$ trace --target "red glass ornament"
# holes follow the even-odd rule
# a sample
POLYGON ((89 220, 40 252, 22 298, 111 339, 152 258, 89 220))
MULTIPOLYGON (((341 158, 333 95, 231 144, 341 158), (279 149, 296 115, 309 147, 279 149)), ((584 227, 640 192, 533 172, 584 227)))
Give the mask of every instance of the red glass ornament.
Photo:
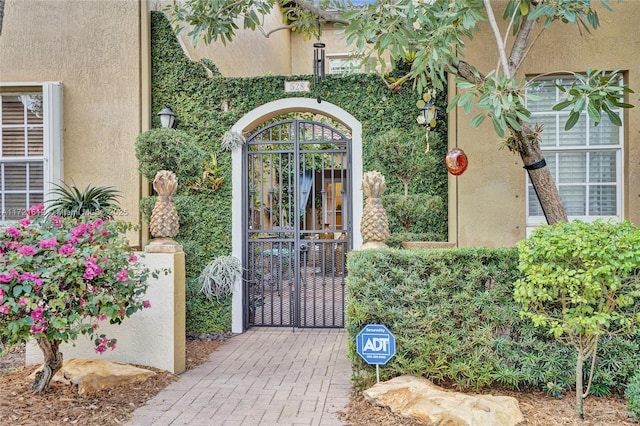
POLYGON ((448 172, 455 176, 461 175, 466 169, 468 165, 468 159, 466 155, 463 150, 458 148, 454 148, 447 153, 445 158, 445 162, 448 172))

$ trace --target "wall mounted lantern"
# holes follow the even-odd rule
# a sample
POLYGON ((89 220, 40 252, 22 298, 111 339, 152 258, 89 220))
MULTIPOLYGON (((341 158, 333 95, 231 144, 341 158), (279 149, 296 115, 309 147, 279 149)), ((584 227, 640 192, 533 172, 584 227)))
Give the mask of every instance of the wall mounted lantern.
POLYGON ((173 111, 169 105, 166 105, 164 109, 157 114, 160 118, 162 128, 167 128, 176 129, 178 124, 178 119, 177 114, 173 111))

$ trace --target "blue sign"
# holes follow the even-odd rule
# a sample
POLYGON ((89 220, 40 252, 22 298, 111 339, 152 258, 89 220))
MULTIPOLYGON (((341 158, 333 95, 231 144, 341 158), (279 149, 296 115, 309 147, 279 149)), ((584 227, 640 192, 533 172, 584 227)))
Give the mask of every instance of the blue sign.
POLYGON ((356 337, 356 345, 357 353, 369 364, 384 365, 395 355, 396 351, 395 337, 384 325, 376 324, 371 324, 365 326, 356 337))

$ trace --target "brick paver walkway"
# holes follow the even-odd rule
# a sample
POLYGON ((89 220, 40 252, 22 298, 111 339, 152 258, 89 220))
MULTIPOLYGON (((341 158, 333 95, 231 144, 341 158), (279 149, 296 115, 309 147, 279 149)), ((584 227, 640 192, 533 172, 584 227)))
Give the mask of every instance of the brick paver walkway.
POLYGON ((195 426, 222 426, 319 425, 324 426, 343 425, 336 414, 348 404, 351 391, 351 368, 346 356, 347 333, 340 329, 252 328, 245 333, 232 337, 210 356, 209 361, 194 369, 183 373, 179 379, 135 411, 128 425, 133 426, 190 425, 195 426))

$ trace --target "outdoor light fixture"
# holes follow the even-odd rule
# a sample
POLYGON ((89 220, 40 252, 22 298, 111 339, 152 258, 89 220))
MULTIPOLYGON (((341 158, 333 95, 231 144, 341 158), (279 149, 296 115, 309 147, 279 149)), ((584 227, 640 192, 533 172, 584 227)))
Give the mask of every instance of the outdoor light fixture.
POLYGON ((178 124, 177 114, 175 114, 169 105, 166 105, 164 109, 157 114, 160 118, 162 128, 167 128, 176 129, 178 124))
POLYGON ((325 44, 321 42, 317 42, 313 44, 314 50, 314 85, 316 85, 325 78, 325 44))
POLYGON ((437 108, 432 101, 435 97, 435 89, 431 89, 422 94, 422 99, 417 101, 416 105, 420 111, 420 113, 416 119, 418 123, 426 128, 426 135, 425 135, 427 144, 426 151, 428 152, 430 148, 429 145, 429 131, 436 126, 437 112, 437 108))

